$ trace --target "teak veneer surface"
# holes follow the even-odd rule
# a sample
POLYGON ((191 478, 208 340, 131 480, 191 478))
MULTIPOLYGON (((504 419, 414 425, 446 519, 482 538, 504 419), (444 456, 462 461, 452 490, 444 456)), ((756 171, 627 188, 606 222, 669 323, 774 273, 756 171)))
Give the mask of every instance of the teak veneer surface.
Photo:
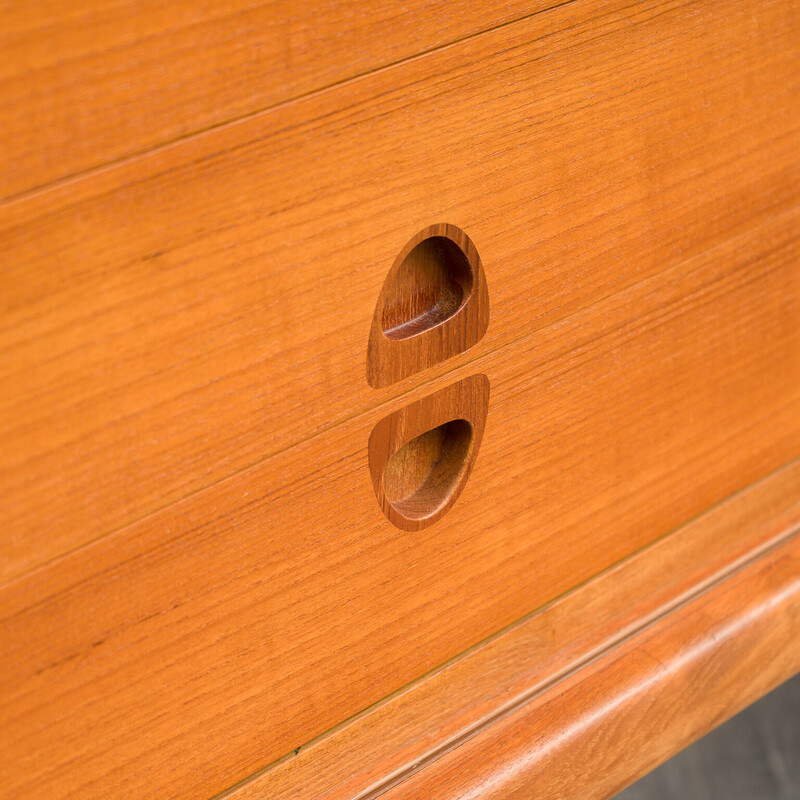
POLYGON ((0 207, 3 266, 0 281, 0 415, 5 526, 0 544, 0 575, 8 580, 392 400, 407 390, 529 336, 611 294, 657 274, 796 204, 800 170, 797 106, 799 26, 794 5, 771 1, 754 8, 735 3, 642 3, 622 10, 591 2, 571 4, 256 118, 213 132, 55 190, 0 207), (465 229, 480 251, 489 284, 492 314, 488 332, 472 350, 390 389, 375 391, 365 381, 365 353, 374 307, 387 272, 412 233, 443 220, 465 229))
POLYGON ((154 790, 173 797, 211 796, 383 697, 796 456, 800 451, 800 331, 797 326, 799 214, 791 212, 529 336, 518 344, 485 354, 459 373, 487 373, 493 387, 484 437, 472 475, 456 505, 428 534, 413 536, 392 526, 378 509, 366 462, 366 442, 379 417, 452 381, 447 375, 371 413, 365 413, 8 585, 0 593, 0 637, 7 645, 0 667, 0 727, 8 768, 5 783, 16 796, 141 795, 154 790))
POLYGON ((554 0, 494 0, 455 7, 442 0, 424 0, 359 3, 344 0, 259 2, 251 0, 136 0, 92 0, 21 3, 0 2, 0 200, 13 195, 231 120, 519 18, 557 4, 554 0))
POLYGON ((736 3, 574 3, 0 207, 0 411, 4 520, 0 598, 0 778, 13 797, 209 797, 237 783, 800 455, 800 273, 798 10, 774 0, 749 8, 736 3), (458 225, 474 240, 485 269, 492 306, 488 332, 470 351, 385 390, 369 388, 364 367, 370 324, 387 271, 411 235, 436 222, 458 225), (380 512, 369 475, 366 444, 377 421, 459 379, 487 374, 492 394, 480 453, 461 497, 438 525, 417 535, 395 529, 380 512))
MULTIPOLYGON (((517 707, 587 665, 668 613, 678 612, 683 603, 783 541, 800 523, 800 461, 795 461, 613 567, 472 649, 276 763, 227 795, 232 800, 347 800, 370 797, 417 772, 517 707)), ((734 693, 722 699, 726 709, 738 701, 734 693)), ((642 748, 643 763, 648 757, 647 748, 642 748)), ((633 768, 627 778, 632 781, 637 770, 633 768)))

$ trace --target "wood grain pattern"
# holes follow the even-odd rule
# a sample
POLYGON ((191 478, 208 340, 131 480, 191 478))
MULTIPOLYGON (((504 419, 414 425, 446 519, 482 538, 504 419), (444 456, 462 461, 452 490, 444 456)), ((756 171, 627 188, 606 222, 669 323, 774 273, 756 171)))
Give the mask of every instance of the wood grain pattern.
POLYGON ((13 771, 3 777, 14 796, 142 795, 156 785, 164 796, 188 797, 219 792, 672 529, 800 454, 797 307, 798 211, 775 219, 493 353, 486 353, 467 366, 490 377, 492 396, 480 456, 458 503, 428 532, 416 536, 394 528, 376 506, 365 447, 377 419, 453 382, 457 374, 446 375, 316 437, 7 586, 0 593, 0 633, 7 655, 0 663, 0 687, 12 687, 0 703, 1 744, 13 771))
POLYGON ((16 797, 207 797, 224 791, 626 557, 800 455, 800 243, 797 9, 777 0, 751 6, 649 0, 630 6, 574 2, 369 76, 0 206, 0 426, 5 517, 0 550, 0 747, 3 790, 16 797), (405 242, 434 219, 468 230, 481 253, 492 298, 491 326, 475 347, 398 385, 375 391, 365 382, 365 345, 385 274, 405 242), (380 420, 474 373, 487 375, 493 390, 480 456, 456 506, 421 536, 396 529, 379 512, 370 477, 366 442, 380 420))
MULTIPOLYGON (((0 546, 0 570, 5 581, 134 522, 375 408, 382 417, 400 394, 512 344, 538 349, 544 330, 603 298, 661 273, 795 205, 799 180, 797 9, 774 0, 757 5, 646 2, 627 9, 589 2, 573 4, 284 108, 186 142, 50 192, 0 207, 2 250, 0 360, 0 473, 6 512, 0 546), (364 348, 378 295, 387 271, 409 236, 437 218, 469 230, 480 250, 490 286, 494 321, 478 346, 402 386, 376 393, 364 381, 364 348)), ((788 320, 794 297, 788 292, 779 319, 788 320)), ((728 419, 723 397, 716 420, 728 419)))
POLYGON ((387 277, 377 303, 369 338, 367 354, 367 380, 373 388, 385 387, 444 361, 475 346, 485 334, 489 321, 490 306, 485 274, 477 249, 466 233, 453 225, 435 224, 420 232, 402 249, 387 277))
POLYGON ((578 797, 594 800, 608 798, 800 670, 800 536, 796 535, 771 553, 597 659, 594 663, 534 697, 413 776, 380 795, 387 800, 479 798, 483 800, 525 800, 533 795, 544 800, 578 797))
POLYGON ((533 614, 323 736, 300 748, 225 796, 235 800, 348 800, 376 794, 376 789, 403 779, 464 739, 502 711, 562 679, 687 599, 771 548, 800 523, 800 460, 759 482, 533 614))
POLYGON ((44 2, 22 4, 0 2, 0 90, 5 101, 0 105, 0 199, 159 145, 177 138, 252 113, 303 94, 541 10, 556 2, 501 0, 460 7, 457 14, 442 0, 358 4, 341 0, 276 2, 168 0, 164 1, 82 0, 78 3, 44 2))

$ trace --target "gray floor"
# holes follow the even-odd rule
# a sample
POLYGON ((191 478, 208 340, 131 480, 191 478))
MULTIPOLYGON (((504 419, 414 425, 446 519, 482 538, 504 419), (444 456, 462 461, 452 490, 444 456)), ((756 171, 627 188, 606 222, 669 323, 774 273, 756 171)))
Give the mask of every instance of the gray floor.
POLYGON ((614 800, 800 800, 800 674, 621 793, 614 800))

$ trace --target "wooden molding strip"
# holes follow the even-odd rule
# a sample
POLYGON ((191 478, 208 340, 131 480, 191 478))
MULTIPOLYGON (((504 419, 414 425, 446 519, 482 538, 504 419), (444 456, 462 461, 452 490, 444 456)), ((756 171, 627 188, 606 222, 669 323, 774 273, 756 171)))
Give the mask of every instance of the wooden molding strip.
POLYGON ((798 460, 722 503, 696 519, 329 732, 220 795, 231 800, 369 800, 375 798, 529 797, 535 784, 536 797, 609 797, 800 669, 800 542, 796 533, 800 518, 800 464, 798 460), (637 747, 646 737, 649 747, 637 747))
POLYGON ((528 701, 450 752, 391 789, 369 793, 390 800, 425 797, 429 800, 465 800, 469 798, 515 800, 535 796, 540 800, 568 797, 609 798, 800 670, 800 536, 795 536, 704 594, 603 655, 597 661, 528 701))

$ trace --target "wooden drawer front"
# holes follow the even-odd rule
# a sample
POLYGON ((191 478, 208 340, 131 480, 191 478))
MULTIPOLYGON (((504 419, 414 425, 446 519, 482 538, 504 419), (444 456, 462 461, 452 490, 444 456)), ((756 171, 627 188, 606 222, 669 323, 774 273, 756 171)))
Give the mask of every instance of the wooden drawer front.
MULTIPOLYGON (((4 577, 17 575, 373 409, 482 355, 512 344, 795 207, 798 181, 796 116, 784 112, 800 81, 795 67, 796 29, 786 4, 763 3, 754 29, 749 11, 731 9, 725 32, 714 29, 723 10, 704 8, 686 18, 683 6, 643 5, 634 17, 580 2, 269 114, 188 141, 80 182, 4 207, 2 409, 7 516, 2 555, 4 577), (489 332, 471 351, 383 392, 366 384, 366 348, 374 306, 387 271, 412 234, 441 219, 460 225, 475 241, 485 265, 492 307, 489 332)), ((525 346, 526 359, 541 358, 536 348, 525 346)))
POLYGON ((491 0, 462 6, 455 15, 447 0, 393 0, 366 6, 344 0, 275 2, 271 0, 178 0, 123 3, 106 0, 82 0, 78 3, 51 3, 47 7, 6 4, 0 35, 0 78, 5 102, 0 107, 0 200, 143 151, 183 136, 210 128, 498 26, 549 7, 549 0, 491 0))
POLYGON ((726 0, 713 4, 643 2, 631 8, 579 1, 0 207, 3 249, 0 387, 5 524, 2 540, 0 719, 8 791, 16 797, 85 795, 191 797, 215 795, 800 454, 800 244, 797 13, 791 4, 767 1, 750 8, 726 0), (492 301, 488 331, 469 351, 381 390, 367 384, 366 348, 376 301, 390 265, 413 234, 440 221, 466 230, 480 252, 492 301), (436 526, 416 533, 396 529, 377 506, 366 448, 377 421, 470 375, 486 374, 492 392, 481 450, 461 498, 436 526))

